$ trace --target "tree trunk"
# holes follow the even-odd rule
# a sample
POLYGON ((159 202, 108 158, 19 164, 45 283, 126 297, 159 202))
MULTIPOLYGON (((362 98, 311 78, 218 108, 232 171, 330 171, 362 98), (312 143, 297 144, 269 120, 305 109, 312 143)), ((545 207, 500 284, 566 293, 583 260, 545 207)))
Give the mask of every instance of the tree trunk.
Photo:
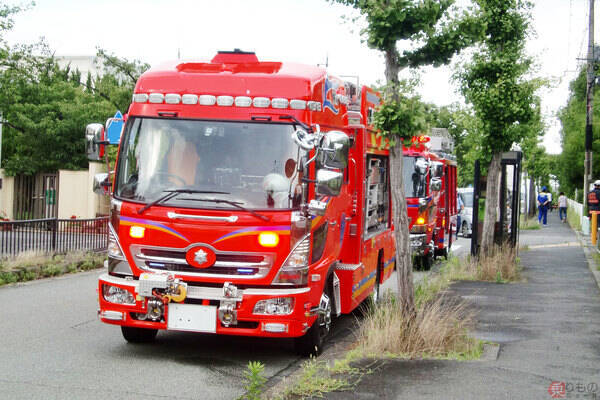
POLYGON ((402 308, 407 312, 411 313, 414 309, 414 292, 412 268, 412 260, 410 248, 410 242, 408 226, 408 218, 403 181, 403 159, 402 144, 399 140, 393 149, 391 149, 390 164, 390 179, 393 203, 394 219, 394 231, 396 243, 396 256, 398 295, 402 308))
POLYGON ((499 181, 501 165, 501 151, 493 154, 488 170, 486 189, 485 213, 482 236, 481 249, 481 254, 488 254, 494 248, 494 238, 495 224, 497 220, 497 213, 499 202, 499 181))
MULTIPOLYGON (((390 179, 391 183, 394 230, 396 242, 396 257, 398 293, 399 303, 405 312, 410 313, 414 312, 414 292, 410 244, 408 216, 403 181, 403 146, 402 141, 399 137, 394 147, 390 149, 390 179)), ((387 85, 387 97, 396 102, 400 100, 398 89, 398 77, 399 67, 397 63, 397 55, 395 48, 386 50, 385 55, 386 66, 385 71, 387 85)), ((390 132, 398 134, 400 132, 390 132)))

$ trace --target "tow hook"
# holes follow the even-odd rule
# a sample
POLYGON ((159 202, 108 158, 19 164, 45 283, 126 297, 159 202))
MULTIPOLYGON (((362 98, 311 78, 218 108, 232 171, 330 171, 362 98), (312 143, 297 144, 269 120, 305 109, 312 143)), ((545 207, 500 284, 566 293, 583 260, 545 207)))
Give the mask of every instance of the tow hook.
POLYGON ((140 301, 147 297, 147 310, 146 314, 138 313, 138 318, 144 320, 160 321, 164 316, 166 305, 171 302, 183 302, 187 295, 187 284, 177 279, 171 274, 151 274, 145 273, 140 276, 137 299, 140 301))
POLYGON ((229 282, 225 282, 223 289, 223 295, 224 299, 221 300, 218 310, 218 318, 225 327, 229 327, 231 325, 237 325, 237 317, 236 304, 239 298, 238 295, 238 288, 234 285, 229 282))

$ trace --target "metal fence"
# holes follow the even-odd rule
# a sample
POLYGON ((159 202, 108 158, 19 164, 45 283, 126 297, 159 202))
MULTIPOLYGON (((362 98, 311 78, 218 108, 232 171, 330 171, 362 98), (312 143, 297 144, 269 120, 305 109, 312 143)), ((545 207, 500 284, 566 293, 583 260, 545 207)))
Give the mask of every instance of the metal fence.
POLYGON ((94 219, 62 219, 52 218, 21 221, 0 221, 0 258, 14 257, 20 253, 29 251, 47 253, 63 253, 76 250, 99 251, 107 248, 108 240, 108 216, 94 219))

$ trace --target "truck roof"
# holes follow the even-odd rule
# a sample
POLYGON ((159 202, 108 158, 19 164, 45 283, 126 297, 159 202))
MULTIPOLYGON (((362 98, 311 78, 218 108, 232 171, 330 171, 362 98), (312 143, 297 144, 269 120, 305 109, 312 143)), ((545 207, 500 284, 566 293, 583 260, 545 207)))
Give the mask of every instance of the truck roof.
POLYGON ((211 61, 180 61, 164 63, 144 73, 137 82, 129 112, 133 116, 168 116, 172 117, 238 120, 256 119, 279 122, 277 115, 292 115, 308 124, 317 124, 339 129, 371 128, 373 111, 380 105, 380 95, 370 88, 330 76, 325 69, 317 66, 283 62, 259 61, 255 54, 236 50, 229 52, 219 52, 211 61))
POLYGON ((253 59, 245 54, 238 55, 232 54, 223 58, 220 53, 210 61, 176 61, 164 63, 151 69, 142 75, 136 84, 135 93, 163 93, 168 87, 169 93, 197 93, 219 95, 233 95, 292 98, 306 100, 314 98, 315 88, 319 82, 324 80, 327 74, 324 68, 315 66, 291 63, 260 61, 254 55, 253 59))

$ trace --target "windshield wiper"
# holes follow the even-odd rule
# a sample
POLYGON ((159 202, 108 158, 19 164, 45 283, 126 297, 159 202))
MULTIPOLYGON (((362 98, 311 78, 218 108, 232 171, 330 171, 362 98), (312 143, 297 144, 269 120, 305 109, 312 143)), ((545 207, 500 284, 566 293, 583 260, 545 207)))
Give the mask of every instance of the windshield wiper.
POLYGON ((224 199, 198 199, 191 198, 187 200, 199 201, 217 203, 225 203, 233 206, 239 209, 247 212, 256 217, 265 221, 270 221, 270 218, 267 217, 252 210, 245 207, 241 206, 242 202, 238 202, 224 199))
POLYGON ((137 213, 141 214, 153 206, 157 204, 168 200, 182 193, 187 194, 230 194, 229 192, 215 191, 207 191, 191 189, 181 188, 179 189, 166 189, 162 191, 166 193, 155 200, 147 204, 143 207, 138 210, 137 213))
POLYGON ((294 125, 298 124, 299 125, 309 133, 313 133, 313 129, 309 126, 300 121, 295 117, 291 115, 280 115, 279 118, 281 120, 292 120, 294 123, 294 125))

